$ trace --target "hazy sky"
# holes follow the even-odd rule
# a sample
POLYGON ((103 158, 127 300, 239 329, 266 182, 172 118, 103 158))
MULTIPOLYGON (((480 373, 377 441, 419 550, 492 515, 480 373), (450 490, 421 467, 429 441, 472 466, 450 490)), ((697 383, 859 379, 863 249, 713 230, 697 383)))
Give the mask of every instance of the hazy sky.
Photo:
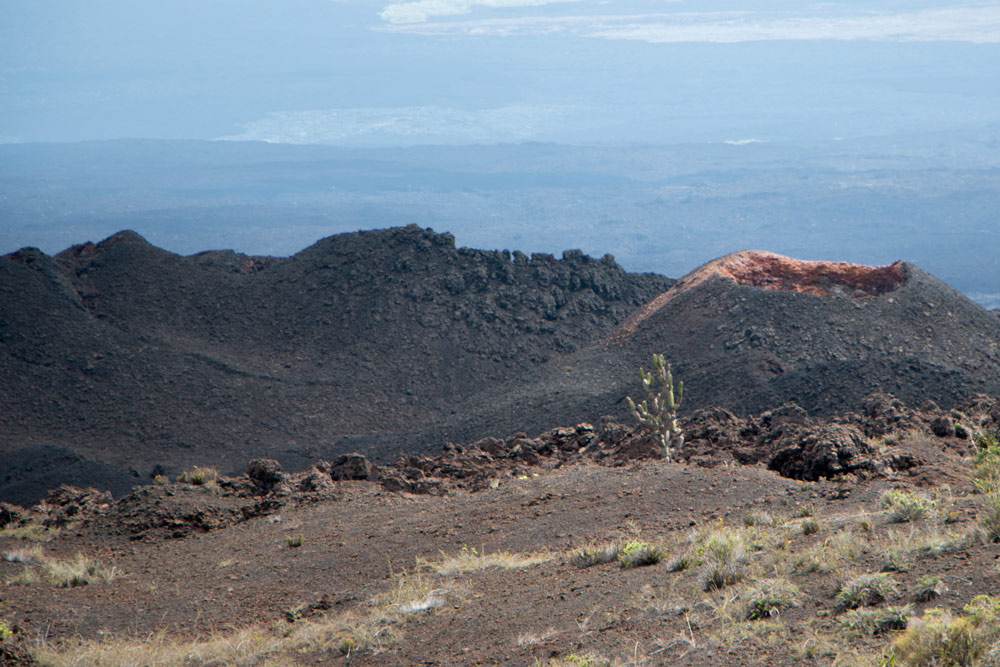
POLYGON ((977 128, 1000 123, 1000 3, 950 3, 927 0, 860 2, 738 2, 727 0, 342 0, 0 0, 0 142, 126 138, 240 138, 299 143, 388 144, 547 141, 588 142, 651 141, 829 140, 840 137, 977 128))

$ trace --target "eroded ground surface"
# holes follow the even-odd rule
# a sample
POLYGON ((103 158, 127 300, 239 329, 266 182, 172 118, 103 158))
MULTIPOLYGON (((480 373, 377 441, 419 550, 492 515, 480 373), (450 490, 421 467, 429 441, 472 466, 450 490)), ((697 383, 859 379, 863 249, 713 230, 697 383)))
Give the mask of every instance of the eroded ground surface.
MULTIPOLYGON (((322 485, 314 471, 284 477, 260 463, 251 477, 206 484, 147 486, 116 502, 100 495, 41 508, 8 524, 1 541, 0 616, 21 648, 52 664, 106 664, 387 665, 690 665, 877 664, 894 633, 868 629, 834 597, 853 576, 881 574, 892 590, 866 610, 904 609, 911 617, 932 606, 959 610, 978 593, 1000 594, 1000 548, 981 533, 982 495, 972 493, 967 440, 912 428, 876 445, 920 462, 903 470, 860 471, 814 482, 782 477, 761 463, 739 464, 738 453, 674 463, 646 457, 604 466, 580 453, 498 465, 471 486, 426 483, 417 494, 398 485, 427 476, 409 468, 383 472, 381 479, 337 479, 348 465, 358 475, 369 475, 357 462, 330 467, 322 485), (645 541, 663 551, 657 564, 626 569, 616 560, 584 568, 573 558, 575 547, 645 541), (44 572, 42 561, 72 561, 78 553, 93 559, 97 576, 87 585, 59 587, 44 572), (793 589, 792 606, 762 620, 746 621, 748 604, 769 584, 793 589), (889 489, 902 489, 924 503, 921 517, 894 523, 882 497, 889 489), (705 591, 718 544, 729 544, 737 580, 705 591), (917 603, 914 590, 924 576, 938 577, 939 596, 917 603), (36 519, 44 514, 58 528, 44 529, 36 519), (75 501, 81 507, 74 516, 62 516, 75 501), (102 649, 99 660, 82 652, 102 649)), ((474 460, 480 448, 447 453, 443 460, 474 460)))

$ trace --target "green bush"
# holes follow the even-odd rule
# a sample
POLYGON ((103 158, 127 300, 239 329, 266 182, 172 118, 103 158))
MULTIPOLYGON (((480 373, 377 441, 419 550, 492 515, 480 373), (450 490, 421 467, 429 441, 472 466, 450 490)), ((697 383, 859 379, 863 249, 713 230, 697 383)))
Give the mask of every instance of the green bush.
POLYGON ((949 610, 931 609, 925 611, 923 617, 912 619, 906 631, 894 641, 892 660, 902 667, 976 667, 995 664, 1000 655, 1000 599, 981 594, 964 607, 964 616, 955 617, 949 610), (986 663, 987 656, 992 656, 986 663))
POLYGON ((843 584, 835 597, 842 609, 851 609, 878 604, 884 601, 897 590, 897 584, 887 573, 869 573, 856 576, 843 584))
POLYGON ((177 481, 184 484, 201 485, 205 485, 210 482, 215 482, 218 478, 218 471, 212 468, 206 467, 195 466, 193 470, 184 472, 178 477, 177 481))
POLYGON ((640 566, 651 565, 660 562, 664 557, 663 551, 656 547, 646 542, 636 541, 631 541, 622 547, 618 557, 622 568, 631 568, 640 566))
POLYGON ((914 602, 924 603, 933 600, 947 592, 947 588, 941 581, 940 577, 932 575, 926 575, 918 578, 916 584, 911 591, 911 597, 914 602))
POLYGON ((899 523, 915 521, 926 517, 936 506, 935 501, 920 493, 897 490, 889 490, 882 495, 882 506, 888 510, 887 520, 891 523, 899 523))
POLYGON ((878 635, 893 631, 904 630, 908 624, 908 620, 912 614, 912 609, 908 607, 886 607, 877 609, 867 608, 852 609, 846 612, 839 622, 841 629, 855 635, 878 635))
POLYGON ((747 601, 746 620, 758 620, 770 618, 776 616, 783 610, 793 606, 797 603, 799 596, 799 589, 785 580, 764 580, 746 594, 747 601))

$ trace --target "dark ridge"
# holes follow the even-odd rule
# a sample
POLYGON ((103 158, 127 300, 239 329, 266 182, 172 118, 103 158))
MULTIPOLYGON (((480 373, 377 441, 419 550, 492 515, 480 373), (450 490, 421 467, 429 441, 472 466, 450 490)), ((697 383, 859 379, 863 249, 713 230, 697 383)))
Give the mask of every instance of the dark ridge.
MULTIPOLYGON (((154 247, 133 232, 122 232, 96 244, 76 245, 53 258, 31 248, 0 258, 0 452, 6 454, 49 444, 114 469, 100 472, 78 466, 77 486, 120 478, 210 465, 224 472, 239 470, 247 459, 266 455, 293 469, 356 450, 381 463, 395 459, 399 452, 436 453, 443 442, 543 431, 555 425, 598 420, 607 413, 626 420, 624 398, 641 394, 637 371, 655 351, 665 353, 688 388, 683 410, 718 406, 746 416, 792 400, 814 415, 860 409, 865 396, 883 390, 917 406, 929 398, 948 408, 977 393, 1000 394, 1000 320, 940 281, 905 261, 881 268, 831 263, 805 263, 755 251, 734 254, 706 265, 677 282, 652 274, 627 274, 609 255, 597 260, 574 250, 554 255, 456 248, 453 236, 411 226, 326 237, 290 258, 253 257, 221 249, 184 257, 154 247)), ((19 480, 0 484, 0 498, 19 480)))
POLYGON ((170 472, 199 463, 235 470, 250 456, 271 455, 294 467, 359 446, 377 459, 393 458, 400 448, 430 449, 441 443, 413 441, 412 434, 425 424, 447 423, 490 388, 520 382, 611 330, 639 305, 673 284, 661 275, 625 273, 610 256, 595 260, 578 251, 567 251, 560 260, 550 255, 456 248, 453 236, 413 226, 332 236, 288 258, 253 257, 221 249, 184 257, 154 247, 134 232, 121 232, 103 241, 74 246, 53 258, 30 249, 0 259, 0 452, 53 443, 126 470, 150 471, 157 463, 170 472))

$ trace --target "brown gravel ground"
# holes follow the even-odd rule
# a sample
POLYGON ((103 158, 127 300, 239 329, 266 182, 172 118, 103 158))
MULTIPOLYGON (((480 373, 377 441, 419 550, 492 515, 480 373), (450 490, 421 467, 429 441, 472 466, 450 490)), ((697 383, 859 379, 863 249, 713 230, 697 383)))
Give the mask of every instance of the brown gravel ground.
MULTIPOLYGON (((891 635, 855 637, 841 629, 835 594, 844 578, 882 569, 888 548, 899 547, 908 570, 890 573, 900 586, 885 604, 904 605, 918 576, 937 574, 948 589, 942 598, 913 607, 942 606, 958 610, 977 593, 1000 594, 1000 545, 957 538, 974 532, 979 501, 958 466, 947 475, 951 492, 928 486, 928 476, 809 483, 786 479, 758 466, 721 465, 711 468, 644 460, 618 469, 583 462, 531 475, 498 479, 491 489, 437 496, 394 493, 370 481, 339 481, 336 499, 289 503, 273 514, 178 539, 148 532, 140 541, 87 523, 64 529, 48 543, 0 537, 0 553, 39 545, 47 557, 67 558, 81 552, 118 571, 114 579, 65 589, 45 582, 0 587, 0 616, 33 651, 81 644, 132 638, 148 643, 234 635, 238 630, 259 627, 260 650, 248 656, 168 658, 165 649, 154 651, 165 664, 326 665, 584 665, 586 657, 606 659, 617 665, 760 665, 875 664, 891 635), (745 581, 713 592, 702 592, 696 569, 672 573, 666 562, 627 570, 612 562, 581 569, 569 562, 570 549, 595 541, 640 539, 662 545, 669 557, 683 553, 698 530, 704 559, 705 532, 715 529, 743 536, 748 545, 745 581), (915 480, 939 495, 936 516, 909 523, 888 524, 879 499, 886 488, 908 488, 915 480), (753 582, 782 576, 800 588, 799 604, 768 621, 742 621, 753 582), (290 642, 286 636, 313 625, 343 620, 346 628, 374 618, 375 636, 368 645, 340 630, 329 642, 290 642), (521 567, 473 567, 495 552, 546 555, 542 562, 521 567), (377 597, 404 583, 418 588, 427 608, 418 610, 377 597), (443 575, 433 568, 454 557, 464 558, 465 571, 443 575), (805 536, 801 525, 813 517, 819 532, 805 536), (747 517, 767 512, 759 527, 746 527, 747 517), (291 548, 287 538, 299 536, 303 544, 291 548), (808 571, 810 552, 820 571, 808 571), (951 547, 920 548, 950 541, 951 547)), ((173 485, 152 503, 222 504, 228 501, 199 488, 173 485)), ((10 579, 27 566, 0 560, 0 576, 10 579)), ((152 658, 132 657, 117 664, 154 664, 152 658)))

